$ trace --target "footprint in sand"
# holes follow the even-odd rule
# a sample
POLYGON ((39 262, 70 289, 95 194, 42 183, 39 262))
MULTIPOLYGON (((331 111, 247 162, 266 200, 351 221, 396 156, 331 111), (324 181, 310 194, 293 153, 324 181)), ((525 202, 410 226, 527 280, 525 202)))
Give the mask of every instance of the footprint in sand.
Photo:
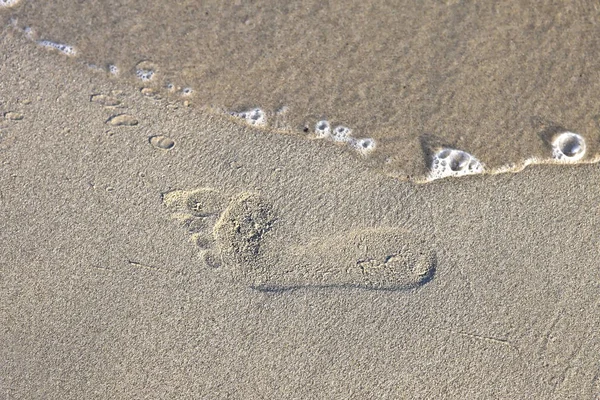
POLYGON ((198 246, 204 259, 210 267, 225 267, 234 278, 260 291, 281 291, 306 287, 316 288, 351 287, 378 290, 409 290, 423 285, 434 277, 436 266, 436 254, 427 244, 426 239, 420 239, 400 228, 382 228, 358 230, 332 237, 320 238, 306 244, 281 248, 274 240, 277 219, 272 207, 257 194, 242 193, 228 200, 221 192, 208 188, 187 191, 177 190, 163 194, 163 203, 172 212, 172 216, 186 227, 191 236, 191 241, 198 246))
POLYGON ((247 275, 254 275, 252 286, 262 290, 275 291, 287 288, 295 288, 304 286, 323 287, 354 287, 378 290, 406 290, 419 287, 430 281, 434 277, 436 266, 436 253, 427 246, 426 240, 418 240, 409 232, 400 228, 383 228, 356 230, 323 239, 317 239, 306 245, 289 247, 280 257, 281 265, 294 265, 293 269, 280 270, 273 268, 269 273, 257 274, 251 269, 247 275))
POLYGON ((202 252, 201 254, 208 265, 216 268, 221 266, 222 263, 219 248, 217 247, 214 231, 216 224, 220 216, 227 205, 227 199, 223 194, 208 187, 189 191, 177 190, 163 194, 163 204, 173 212, 172 217, 181 223, 187 230, 190 235, 190 241, 197 245, 202 252))

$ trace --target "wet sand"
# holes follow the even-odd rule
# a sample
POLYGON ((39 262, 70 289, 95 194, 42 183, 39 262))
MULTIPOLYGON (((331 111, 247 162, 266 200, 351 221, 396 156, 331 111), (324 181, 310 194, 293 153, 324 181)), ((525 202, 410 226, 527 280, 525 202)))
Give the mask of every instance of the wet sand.
POLYGON ((372 172, 359 157, 326 142, 272 134, 172 100, 145 95, 118 79, 109 79, 59 54, 42 51, 9 27, 0 32, 0 162, 0 213, 2 217, 0 277, 0 395, 7 399, 152 398, 556 398, 594 398, 599 396, 600 272, 597 267, 599 216, 595 211, 600 198, 598 165, 531 167, 517 174, 471 176, 417 185, 372 172))
POLYGON ((483 163, 487 172, 518 170, 528 163, 552 158, 550 131, 574 131, 587 139, 587 153, 583 161, 593 161, 599 154, 598 95, 600 82, 599 7, 593 1, 522 1, 506 3, 442 1, 383 3, 346 2, 342 5, 327 5, 308 0, 293 5, 271 0, 242 4, 223 5, 219 2, 181 2, 177 4, 143 0, 88 2, 78 5, 66 0, 19 3, 5 16, 16 18, 17 27, 31 27, 32 38, 75 46, 79 58, 104 69, 116 64, 123 79, 139 84, 136 67, 142 60, 157 74, 146 84, 178 98, 189 87, 194 105, 239 112, 259 106, 270 116, 265 129, 313 138, 317 121, 327 120, 334 126, 347 126, 356 138, 373 138, 378 145, 362 162, 399 179, 427 180, 433 156, 442 146, 467 151, 483 163))

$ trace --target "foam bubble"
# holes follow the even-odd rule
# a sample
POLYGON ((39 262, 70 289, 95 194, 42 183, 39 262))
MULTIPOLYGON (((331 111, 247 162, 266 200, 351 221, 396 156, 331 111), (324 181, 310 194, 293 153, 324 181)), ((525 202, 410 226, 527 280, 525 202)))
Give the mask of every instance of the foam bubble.
POLYGON ((77 52, 75 48, 71 46, 64 44, 54 42, 47 40, 41 40, 37 42, 40 46, 52 49, 54 49, 68 56, 75 56, 77 52))
POLYGON ((430 180, 440 179, 445 177, 469 175, 482 173, 484 170, 483 166, 479 160, 470 154, 461 150, 452 149, 448 148, 444 148, 434 155, 432 161, 431 169, 429 177, 430 180))
POLYGON ((333 130, 331 134, 331 138, 335 141, 342 142, 347 142, 351 140, 351 137, 352 131, 350 128, 343 126, 339 125, 341 126, 336 126, 333 130))
POLYGON ((331 133, 331 127, 330 123, 326 120, 321 120, 316 123, 315 128, 315 135, 319 138, 325 138, 330 137, 331 133))
POLYGON ((120 71, 117 65, 112 64, 108 66, 108 70, 110 74, 114 75, 118 75, 120 71))
POLYGON ((140 69, 141 70, 136 70, 136 75, 140 80, 144 81, 148 81, 152 80, 154 75, 154 71, 150 70, 146 70, 140 69))
POLYGON ((140 61, 136 66, 136 76, 141 80, 145 82, 150 81, 153 79, 156 73, 156 68, 154 64, 149 61, 140 61))
POLYGON ((262 126, 266 124, 266 116, 263 110, 259 108, 249 110, 240 112, 232 112, 231 115, 237 117, 244 119, 248 124, 262 126))
POLYGON ((585 141, 583 137, 573 132, 564 132, 557 136, 552 143, 552 151, 554 159, 560 162, 575 162, 581 159, 585 155, 586 149, 585 141))
POLYGON ((189 96, 193 93, 193 89, 189 87, 187 87, 182 89, 182 95, 185 96, 189 96))
POLYGON ((0 0, 0 8, 3 7, 11 7, 15 5, 21 1, 19 0, 0 0))
POLYGON ((367 154, 374 150, 376 146, 376 142, 374 139, 370 138, 361 138, 359 139, 353 140, 349 143, 354 149, 363 154, 367 154))

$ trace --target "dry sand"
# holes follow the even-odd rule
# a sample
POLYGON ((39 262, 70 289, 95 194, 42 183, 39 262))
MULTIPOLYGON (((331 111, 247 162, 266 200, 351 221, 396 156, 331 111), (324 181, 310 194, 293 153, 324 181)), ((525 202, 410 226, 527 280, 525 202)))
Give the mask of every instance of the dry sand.
POLYGON ((150 97, 55 54, 41 51, 11 29, 0 31, 0 200, 0 399, 135 399, 139 398, 240 399, 356 399, 377 398, 594 399, 600 395, 600 306, 599 233, 600 171, 598 165, 531 167, 517 174, 447 179, 425 185, 407 184, 366 169, 359 159, 327 143, 268 133, 167 100, 150 97))

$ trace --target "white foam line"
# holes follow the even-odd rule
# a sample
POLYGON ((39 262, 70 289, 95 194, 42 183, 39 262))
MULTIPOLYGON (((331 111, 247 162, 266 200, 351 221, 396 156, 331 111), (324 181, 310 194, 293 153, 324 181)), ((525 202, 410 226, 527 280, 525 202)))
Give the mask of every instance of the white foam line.
POLYGON ((47 40, 41 40, 37 42, 40 46, 57 50, 62 53, 68 56, 75 56, 77 52, 75 48, 71 46, 64 44, 54 42, 47 40))
MULTIPOLYGON (((543 159, 532 157, 518 163, 513 163, 491 169, 485 169, 483 164, 469 153, 453 149, 442 149, 438 154, 445 150, 459 152, 468 155, 470 159, 478 163, 479 167, 474 170, 464 171, 453 171, 447 174, 438 174, 431 172, 427 177, 413 180, 417 183, 425 183, 444 178, 481 174, 487 174, 494 175, 512 172, 513 173, 519 172, 531 165, 593 164, 600 163, 600 154, 588 159, 583 160, 586 151, 585 142, 582 136, 572 132, 564 132, 552 141, 553 156, 543 159), (582 150, 573 156, 565 155, 561 148, 561 140, 574 139, 581 141, 582 150)), ((370 138, 355 139, 351 137, 352 130, 343 126, 336 126, 337 132, 332 129, 329 121, 323 120, 316 123, 314 133, 317 139, 325 138, 340 142, 346 142, 359 153, 365 156, 376 148, 376 141, 370 138), (365 148, 360 143, 369 143, 365 148)), ((76 56, 77 52, 76 48, 72 46, 47 40, 34 40, 35 33, 31 27, 22 29, 26 37, 35 42, 40 46, 56 50, 68 56, 76 56)), ((256 108, 244 112, 234 113, 226 113, 242 119, 251 125, 258 126, 263 126, 267 124, 265 111, 256 108)), ((18 4, 21 0, 0 0, 0 7, 11 7, 18 4)), ((136 74, 148 75, 152 78, 154 74, 153 70, 138 69, 136 74)), ((116 75, 120 72, 116 65, 110 65, 108 69, 109 73, 116 75)), ((17 21, 14 17, 10 23, 17 28, 17 21)), ((93 69, 98 68, 94 65, 88 65, 93 69)), ((191 94, 191 92, 182 94, 191 94)))

